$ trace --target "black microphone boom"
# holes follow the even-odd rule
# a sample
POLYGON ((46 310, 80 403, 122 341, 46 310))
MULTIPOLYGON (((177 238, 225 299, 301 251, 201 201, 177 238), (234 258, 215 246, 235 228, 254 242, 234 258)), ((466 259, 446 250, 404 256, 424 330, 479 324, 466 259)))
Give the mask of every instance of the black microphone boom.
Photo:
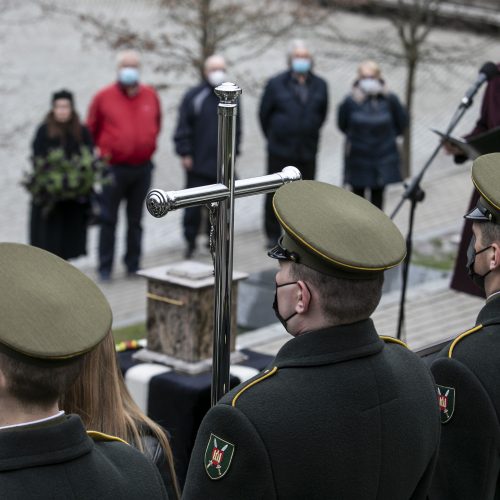
POLYGON ((467 108, 471 106, 473 98, 483 83, 488 81, 499 73, 497 65, 492 62, 485 62, 479 71, 479 75, 476 81, 467 91, 462 99, 460 104, 460 108, 467 108))

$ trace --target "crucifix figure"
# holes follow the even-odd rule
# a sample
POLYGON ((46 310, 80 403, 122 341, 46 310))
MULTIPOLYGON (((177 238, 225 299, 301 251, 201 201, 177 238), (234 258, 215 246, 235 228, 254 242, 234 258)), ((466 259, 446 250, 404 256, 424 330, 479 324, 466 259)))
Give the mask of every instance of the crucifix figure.
POLYGON ((235 181, 235 140, 237 104, 242 89, 232 83, 226 82, 216 88, 215 92, 220 100, 218 107, 218 172, 216 184, 176 191, 166 192, 155 188, 149 192, 146 201, 148 211, 155 217, 164 217, 169 211, 203 204, 207 204, 210 215, 211 230, 210 245, 214 261, 215 287, 214 326, 211 402, 212 406, 229 390, 230 349, 233 260, 234 198, 273 192, 284 184, 302 179, 299 170, 294 167, 286 167, 279 173, 235 181))

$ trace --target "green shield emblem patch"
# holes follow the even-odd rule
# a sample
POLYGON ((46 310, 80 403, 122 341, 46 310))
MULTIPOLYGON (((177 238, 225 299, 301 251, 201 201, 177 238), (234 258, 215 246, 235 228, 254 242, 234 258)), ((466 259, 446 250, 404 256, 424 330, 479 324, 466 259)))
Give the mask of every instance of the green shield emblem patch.
POLYGON ((451 387, 436 385, 438 401, 440 412, 441 422, 442 424, 446 423, 451 420, 454 412, 455 404, 455 389, 451 387))
POLYGON ((214 480, 222 478, 228 472, 234 453, 235 449, 234 445, 211 433, 206 449, 204 459, 205 469, 209 477, 214 480))

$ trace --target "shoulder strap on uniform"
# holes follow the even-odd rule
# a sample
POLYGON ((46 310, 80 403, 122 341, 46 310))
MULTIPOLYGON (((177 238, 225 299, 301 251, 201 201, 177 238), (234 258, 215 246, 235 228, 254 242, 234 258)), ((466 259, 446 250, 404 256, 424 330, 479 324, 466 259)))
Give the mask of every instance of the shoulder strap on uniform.
POLYGON ((456 345, 464 338, 482 329, 484 325, 480 324, 464 332, 457 336, 451 344, 448 351, 448 358, 452 358, 453 351, 456 345))
POLYGON ((272 370, 267 370, 259 377, 255 379, 247 385, 242 388, 233 398, 231 404, 234 408, 238 399, 243 393, 244 392, 260 382, 270 377, 275 374, 278 370, 276 366, 271 369, 272 370))
POLYGON ((97 431, 88 430, 87 435, 95 441, 116 441, 121 442, 128 445, 128 443, 124 440, 118 437, 110 435, 97 431))
POLYGON ((393 337, 385 336, 378 336, 386 343, 393 343, 398 344, 408 349, 409 349, 407 345, 407 344, 400 340, 393 337))
POLYGON ((462 339, 474 333, 479 331, 484 328, 494 325, 500 325, 500 318, 493 318, 466 331, 457 336, 450 346, 448 353, 448 357, 451 358, 455 347, 462 339))

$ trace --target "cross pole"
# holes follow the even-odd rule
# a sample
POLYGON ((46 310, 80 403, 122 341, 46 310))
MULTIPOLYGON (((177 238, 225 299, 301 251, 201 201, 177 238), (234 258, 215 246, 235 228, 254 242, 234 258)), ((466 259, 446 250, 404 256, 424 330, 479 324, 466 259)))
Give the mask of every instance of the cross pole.
POLYGON ((234 198, 273 192, 284 184, 300 180, 301 172, 293 166, 286 167, 279 173, 235 181, 234 167, 235 163, 235 139, 237 108, 237 102, 242 90, 233 83, 226 82, 216 88, 215 92, 220 100, 218 107, 218 152, 217 161, 218 167, 217 184, 168 192, 157 189, 152 190, 147 194, 146 204, 148 211, 155 217, 163 217, 169 212, 177 209, 206 204, 213 215, 211 221, 215 244, 214 268, 215 280, 214 328, 213 349, 211 406, 213 406, 229 389, 232 288, 234 225, 234 198))

